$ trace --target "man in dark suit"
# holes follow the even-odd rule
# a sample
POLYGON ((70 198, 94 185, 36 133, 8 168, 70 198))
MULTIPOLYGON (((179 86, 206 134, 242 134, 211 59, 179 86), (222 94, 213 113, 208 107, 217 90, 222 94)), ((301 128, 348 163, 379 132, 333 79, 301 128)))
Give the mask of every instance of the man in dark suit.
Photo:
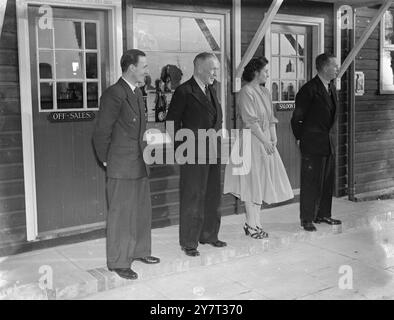
POLYGON ((193 77, 178 87, 174 93, 167 116, 167 122, 173 121, 175 132, 181 129, 187 129, 193 131, 196 150, 192 163, 182 164, 180 168, 180 245, 185 254, 191 256, 199 256, 198 243, 211 245, 215 247, 225 247, 226 243, 218 239, 221 217, 219 210, 221 195, 221 175, 220 152, 220 138, 216 146, 212 139, 205 140, 206 148, 199 150, 198 145, 202 138, 198 139, 198 129, 205 129, 217 133, 222 127, 222 111, 213 85, 219 66, 216 56, 210 53, 199 53, 194 60, 194 70, 193 77))
POLYGON ((336 137, 335 126, 338 103, 333 80, 337 77, 338 68, 335 57, 327 54, 321 54, 316 59, 317 75, 300 89, 296 97, 295 108, 291 121, 292 130, 299 144, 301 152, 301 175, 300 210, 301 226, 307 231, 317 231, 313 223, 341 224, 341 221, 331 218, 332 199, 334 182, 335 166, 334 158, 335 152, 335 141, 336 137))
POLYGON ((131 268, 131 263, 136 260, 149 264, 158 263, 159 259, 151 256, 151 218, 152 214, 150 192, 148 177, 149 170, 143 159, 143 150, 146 145, 143 138, 146 127, 143 98, 137 83, 143 83, 147 72, 147 61, 144 52, 133 49, 125 52, 121 58, 122 76, 117 83, 105 90, 100 99, 100 107, 94 132, 93 141, 97 156, 106 168, 108 209, 107 224, 107 265, 110 270, 115 272, 121 277, 128 279, 135 279, 139 276, 131 268))

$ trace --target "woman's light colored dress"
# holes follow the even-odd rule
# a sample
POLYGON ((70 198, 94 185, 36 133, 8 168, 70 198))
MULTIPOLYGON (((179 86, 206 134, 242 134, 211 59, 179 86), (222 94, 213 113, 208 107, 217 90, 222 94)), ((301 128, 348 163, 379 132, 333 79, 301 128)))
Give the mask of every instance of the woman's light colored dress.
MULTIPOLYGON (((293 198, 294 196, 288 177, 277 148, 272 155, 268 155, 261 141, 251 132, 251 151, 248 158, 248 152, 243 153, 243 145, 247 140, 242 134, 236 138, 231 151, 231 156, 225 170, 224 193, 231 193, 243 201, 252 202, 256 204, 268 204, 282 202, 293 198), (241 155, 244 157, 244 165, 237 165, 241 155), (234 174, 234 169, 242 167, 241 174, 234 174)), ((249 128, 251 124, 258 123, 268 141, 271 141, 271 136, 269 128, 271 124, 278 122, 273 113, 272 104, 270 93, 267 88, 261 87, 257 88, 247 83, 239 92, 238 101, 239 112, 242 119, 242 129, 249 128)))

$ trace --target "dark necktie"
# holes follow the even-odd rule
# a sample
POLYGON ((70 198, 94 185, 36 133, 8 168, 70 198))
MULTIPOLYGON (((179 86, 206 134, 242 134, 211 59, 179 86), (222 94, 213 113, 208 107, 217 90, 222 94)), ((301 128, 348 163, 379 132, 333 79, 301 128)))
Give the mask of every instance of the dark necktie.
POLYGON ((334 100, 334 94, 333 85, 332 87, 331 83, 328 84, 328 89, 329 95, 332 100, 333 102, 334 100))
POLYGON ((215 119, 214 121, 216 121, 216 110, 215 105, 213 103, 210 90, 209 89, 208 85, 206 85, 205 88, 205 94, 209 102, 208 109, 208 111, 212 118, 215 119))
POLYGON ((332 104, 332 106, 331 111, 335 112, 335 100, 334 93, 335 95, 333 87, 330 82, 328 85, 328 91, 332 104))
POLYGON ((210 103, 212 103, 211 96, 208 85, 206 85, 205 88, 205 94, 208 99, 210 103))

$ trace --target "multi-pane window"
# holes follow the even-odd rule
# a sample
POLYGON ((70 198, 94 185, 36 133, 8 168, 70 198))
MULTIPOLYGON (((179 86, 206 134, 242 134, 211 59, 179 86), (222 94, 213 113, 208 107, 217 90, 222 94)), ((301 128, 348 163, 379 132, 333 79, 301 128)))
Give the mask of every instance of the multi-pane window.
POLYGON ((69 19, 54 19, 52 29, 44 29, 39 27, 38 20, 36 24, 38 76, 39 88, 39 111, 67 110, 94 109, 98 109, 98 99, 101 93, 100 56, 99 48, 98 25, 98 21, 93 21, 69 19))
POLYGON ((393 24, 394 9, 386 11, 386 12, 381 23, 381 58, 380 75, 380 92, 390 94, 394 93, 394 35, 393 24))
POLYGON ((304 34, 281 33, 273 32, 271 35, 271 74, 271 84, 272 100, 277 103, 282 102, 294 102, 297 91, 306 82, 306 53, 305 46, 306 40, 304 34))
POLYGON ((163 121, 154 116, 158 104, 157 91, 164 91, 165 99, 164 103, 168 109, 172 94, 178 85, 190 79, 193 73, 193 60, 199 52, 210 52, 215 54, 221 65, 216 84, 217 93, 223 108, 224 92, 223 64, 224 52, 224 15, 215 14, 178 12, 174 11, 135 9, 133 22, 134 36, 134 47, 146 52, 150 75, 146 77, 143 91, 146 95, 148 121, 163 121))

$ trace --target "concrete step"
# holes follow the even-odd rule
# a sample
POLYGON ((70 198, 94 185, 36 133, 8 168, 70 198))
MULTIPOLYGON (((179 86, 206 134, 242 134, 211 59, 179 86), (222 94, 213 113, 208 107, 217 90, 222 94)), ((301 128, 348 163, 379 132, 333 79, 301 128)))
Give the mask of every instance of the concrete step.
POLYGON ((357 194, 355 196, 355 200, 360 202, 364 201, 381 200, 390 199, 394 199, 394 187, 390 188, 389 188, 381 190, 363 193, 357 194))
MULTIPOLYGON (((394 200, 357 203, 339 199, 335 199, 333 207, 334 217, 342 220, 343 224, 339 226, 317 225, 318 232, 308 233, 301 229, 298 219, 298 204, 294 203, 285 206, 263 210, 261 215, 265 230, 270 233, 270 239, 256 240, 245 236, 242 229, 244 215, 234 215, 223 217, 220 238, 228 243, 227 247, 218 249, 208 245, 199 246, 201 256, 192 258, 187 256, 180 250, 178 242, 178 226, 173 226, 152 230, 152 254, 161 258, 161 264, 148 266, 137 262, 133 264, 133 268, 139 275, 139 279, 146 280, 160 277, 166 275, 184 272, 197 268, 229 261, 262 253, 267 251, 281 249, 290 249, 295 243, 304 242, 312 242, 316 239, 334 237, 339 233, 370 227, 378 230, 384 225, 394 223, 394 200)), ((15 256, 5 257, 0 265, 0 271, 7 276, 3 279, 7 284, 0 295, 4 299, 76 299, 99 292, 127 285, 132 285, 134 281, 127 281, 108 271, 105 265, 105 238, 93 241, 37 251, 15 256), (53 274, 53 286, 49 288, 40 287, 39 279, 43 276, 38 270, 52 270, 49 274, 53 274)))

